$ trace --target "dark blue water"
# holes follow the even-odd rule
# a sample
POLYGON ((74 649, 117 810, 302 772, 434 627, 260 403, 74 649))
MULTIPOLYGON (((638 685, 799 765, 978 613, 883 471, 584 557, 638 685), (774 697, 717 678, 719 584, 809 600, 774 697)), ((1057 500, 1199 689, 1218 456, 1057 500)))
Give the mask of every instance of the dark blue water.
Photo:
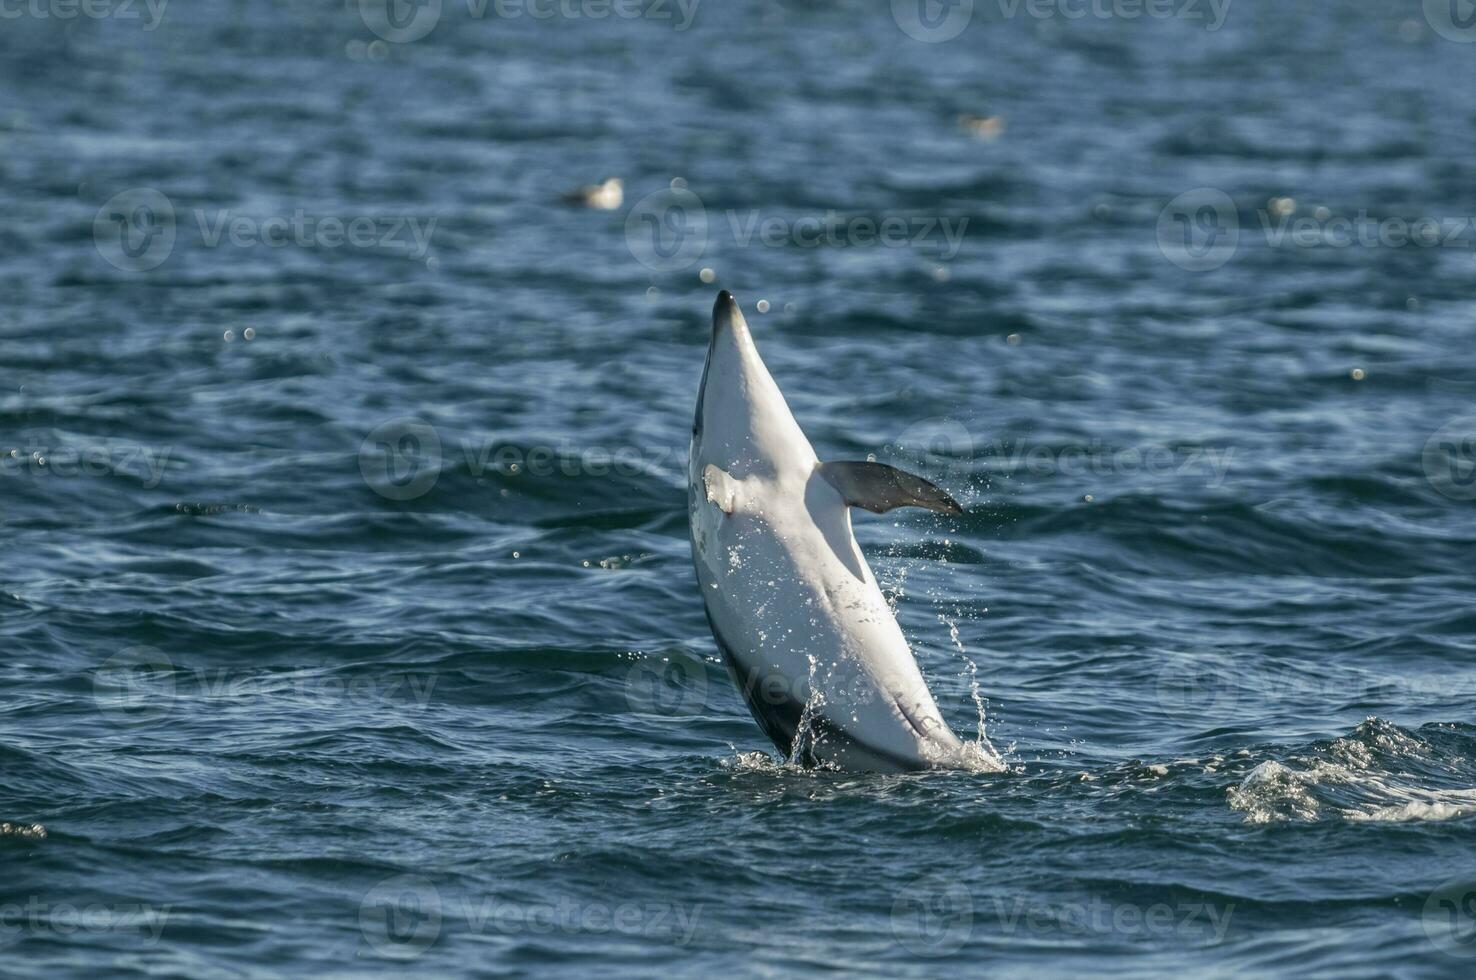
POLYGON ((26 0, 0 17, 0 787, 0 970, 10 976, 527 975, 1195 975, 1468 976, 1476 963, 1476 414, 1474 46, 1460 4, 1251 2, 1130 17, 1131 6, 938 6, 790 0, 643 6, 643 18, 551 16, 452 1, 396 9, 307 0, 88 7, 26 0), (879 777, 801 770, 775 756, 716 659, 687 554, 684 459, 714 293, 736 291, 771 369, 822 457, 893 460, 950 488, 970 513, 861 515, 857 532, 951 724, 1000 748, 1009 771, 879 777), (615 176, 625 197, 613 211, 564 204, 561 194, 615 176))

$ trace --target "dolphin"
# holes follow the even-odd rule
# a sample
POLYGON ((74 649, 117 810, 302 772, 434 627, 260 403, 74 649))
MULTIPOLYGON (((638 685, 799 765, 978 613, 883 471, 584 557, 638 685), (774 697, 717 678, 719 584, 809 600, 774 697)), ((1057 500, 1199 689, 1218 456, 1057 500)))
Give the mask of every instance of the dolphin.
POLYGON ((689 459, 688 508, 694 567, 711 629, 723 660, 759 726, 787 758, 799 764, 859 771, 894 772, 933 768, 999 768, 990 749, 960 740, 945 722, 897 622, 852 534, 851 507, 882 513, 900 506, 919 506, 950 515, 964 510, 947 492, 912 474, 877 462, 820 462, 763 362, 736 299, 725 289, 717 297, 704 370, 697 400, 689 459))

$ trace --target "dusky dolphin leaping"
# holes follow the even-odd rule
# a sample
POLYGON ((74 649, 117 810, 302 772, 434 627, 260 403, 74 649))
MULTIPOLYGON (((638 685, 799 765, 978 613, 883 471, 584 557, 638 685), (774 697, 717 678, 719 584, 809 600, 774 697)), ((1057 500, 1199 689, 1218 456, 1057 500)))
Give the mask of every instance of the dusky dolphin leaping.
POLYGON ((961 741, 947 725, 851 531, 850 507, 881 513, 900 506, 920 506, 951 515, 964 511, 945 491, 918 477, 878 462, 820 462, 760 357, 741 310, 729 291, 717 297, 707 357, 697 402, 689 460, 689 519, 696 575, 717 647, 758 724, 785 756, 801 763, 867 771, 997 767, 991 752, 961 741))

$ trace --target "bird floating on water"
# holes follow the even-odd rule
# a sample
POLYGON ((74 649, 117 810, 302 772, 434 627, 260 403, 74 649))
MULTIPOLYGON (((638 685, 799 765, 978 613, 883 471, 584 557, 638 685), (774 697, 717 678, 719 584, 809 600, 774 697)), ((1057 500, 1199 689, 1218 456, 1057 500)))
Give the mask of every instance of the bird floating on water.
POLYGON ((562 200, 566 203, 598 210, 617 210, 623 203, 623 181, 619 178, 611 177, 598 184, 584 186, 563 195, 562 200))

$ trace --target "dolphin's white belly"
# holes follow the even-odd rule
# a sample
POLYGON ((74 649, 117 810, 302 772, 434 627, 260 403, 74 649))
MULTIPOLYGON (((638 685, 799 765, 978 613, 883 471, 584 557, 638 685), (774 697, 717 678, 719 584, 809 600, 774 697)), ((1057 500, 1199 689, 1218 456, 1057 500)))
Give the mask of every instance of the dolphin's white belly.
POLYGON ((956 762, 962 746, 942 718, 903 635, 853 537, 846 504, 830 486, 816 478, 800 492, 757 489, 738 512, 726 514, 708 501, 695 456, 688 490, 695 565, 708 616, 728 666, 757 720, 777 745, 802 753, 811 761, 832 762, 846 768, 912 768, 956 762))

